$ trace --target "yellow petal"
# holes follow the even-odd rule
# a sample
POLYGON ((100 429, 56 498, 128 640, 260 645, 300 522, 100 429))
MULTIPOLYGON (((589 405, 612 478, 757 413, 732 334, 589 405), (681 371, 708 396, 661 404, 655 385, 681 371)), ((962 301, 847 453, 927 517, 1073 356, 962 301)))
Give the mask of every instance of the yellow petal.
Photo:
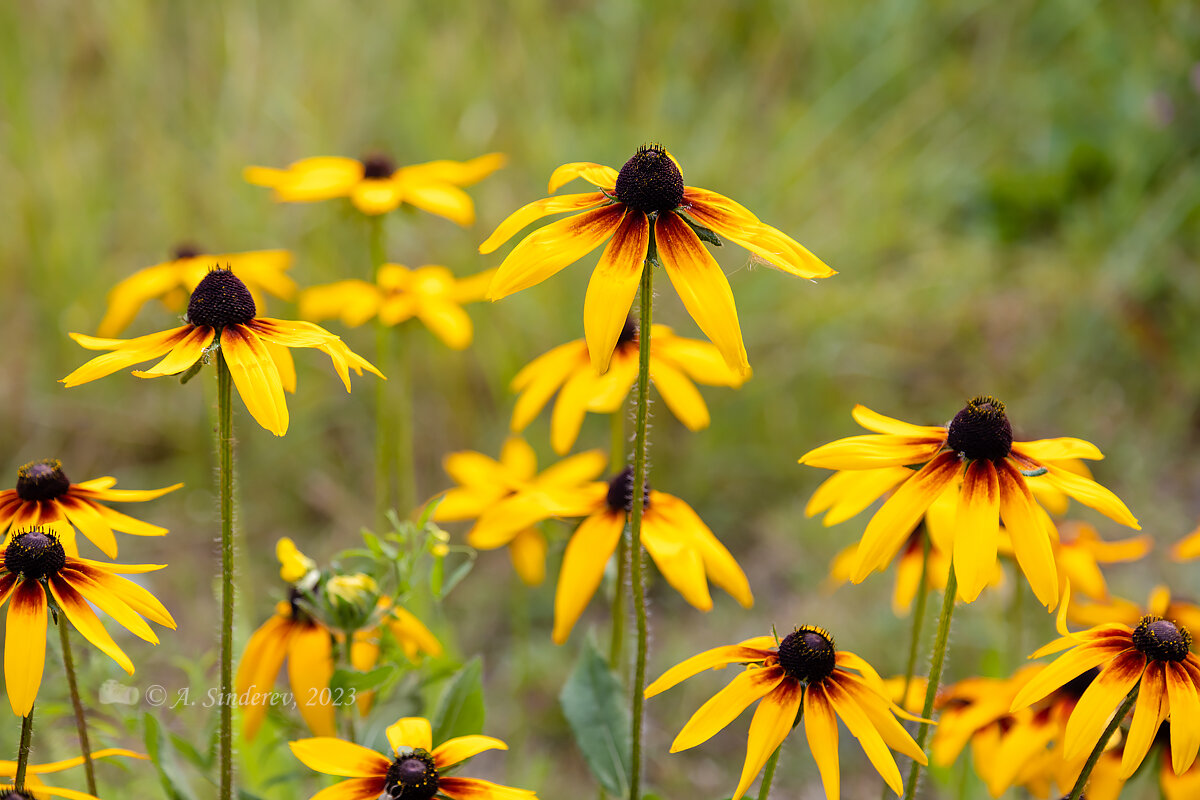
POLYGON ((703 611, 711 610, 712 603, 700 554, 687 542, 680 542, 669 527, 662 524, 651 506, 646 509, 641 532, 641 542, 668 583, 692 606, 703 611))
POLYGON ((590 366, 572 374, 563 384, 553 407, 551 417, 551 446, 557 454, 565 454, 570 451, 577 439, 590 403, 597 392, 599 379, 590 366))
POLYGON ((491 737, 479 735, 469 735, 450 739, 432 750, 431 754, 434 758, 436 767, 440 770, 458 763, 485 751, 493 749, 508 750, 507 744, 501 740, 491 737))
POLYGON ((876 469, 887 467, 899 467, 927 463, 941 448, 944 442, 905 436, 868 434, 843 438, 811 450, 799 458, 799 463, 821 468, 840 470, 876 469))
POLYGON ((429 182, 405 179, 402 174, 402 189, 404 201, 427 212, 440 216, 464 227, 472 225, 475 219, 474 205, 469 195, 460 189, 450 184, 441 182, 429 182))
POLYGON ((438 793, 454 800, 536 800, 535 792, 497 784, 481 779, 447 776, 438 778, 438 793))
POLYGON ((374 317, 378 310, 382 299, 379 289, 373 284, 360 280, 347 280, 330 284, 312 287, 300 293, 299 302, 299 315, 307 320, 318 321, 333 318, 337 318, 350 327, 357 327, 374 317))
POLYGON ((405 198, 398 183, 390 178, 366 178, 355 183, 350 191, 350 199, 354 206, 363 213, 369 215, 379 215, 393 210, 398 207, 405 198))
POLYGON ((562 165, 554 170, 549 181, 548 190, 551 194, 568 182, 577 178, 581 178, 594 185, 611 193, 615 188, 615 184, 618 174, 613 168, 590 162, 573 162, 562 165))
POLYGON ((507 545, 521 531, 556 514, 557 506, 553 500, 538 492, 524 492, 505 498, 481 513, 476 523, 468 533, 467 541, 472 548, 487 550, 494 549, 507 545))
POLYGON ((362 162, 345 157, 313 157, 291 164, 281 180, 277 175, 267 175, 261 172, 246 176, 248 181, 255 183, 264 178, 276 181, 272 184, 277 200, 285 202, 309 202, 346 196, 363 177, 364 168, 362 162))
POLYGON ((181 274, 174 261, 152 266, 138 271, 121 281, 109 291, 107 298, 107 309, 98 329, 98 337, 113 337, 119 335, 133 320, 144 303, 150 300, 163 295, 181 283, 181 274))
POLYGON ((1165 666, 1165 680, 1171 720, 1171 750, 1173 771, 1178 775, 1189 769, 1195 761, 1200 744, 1200 697, 1197 693, 1196 676, 1180 662, 1167 662, 1165 666))
POLYGON ((1048 460, 1055 461, 1069 459, 1080 459, 1099 460, 1103 459, 1103 454, 1094 444, 1080 439, 1068 437, 1038 440, 1027 442, 1014 442, 1013 449, 1018 453, 1039 462, 1048 460))
POLYGON ((130 659, 112 639, 82 596, 62 580, 51 580, 48 585, 54 599, 69 621, 88 641, 115 661, 129 674, 133 674, 134 667, 130 659))
POLYGON ((287 642, 295 624, 291 619, 275 614, 251 634, 240 660, 235 681, 236 690, 239 696, 251 698, 242 709, 242 735, 250 741, 256 736, 268 707, 268 695, 283 664, 287 651, 287 642))
POLYGON ((333 737, 317 737, 288 742, 293 755, 310 768, 326 774, 345 777, 380 777, 386 773, 391 763, 391 759, 365 747, 333 737))
POLYGON ((1035 500, 1019 472, 1006 461, 997 465, 1000 488, 1000 511, 1006 528, 1012 538, 1014 553, 1019 564, 1040 602, 1048 608, 1054 608, 1058 601, 1058 580, 1053 551, 1040 518, 1036 512, 1035 500))
POLYGON ((763 669, 747 669, 737 675, 731 683, 714 695, 697 710, 684 726, 671 745, 670 752, 674 753, 693 747, 706 741, 733 721, 750 705, 775 689, 786 678, 781 668, 775 667, 763 669))
POLYGON ((318 736, 329 737, 336 735, 336 709, 329 688, 334 669, 330 632, 320 625, 304 625, 296 627, 288 641, 287 669, 289 686, 293 692, 297 709, 311 731, 318 736))
POLYGON ((1048 665, 1019 690, 1010 707, 1010 711, 1015 712, 1027 707, 1083 673, 1108 661, 1122 650, 1116 645, 1087 643, 1075 647, 1048 665))
POLYGON ((545 537, 535 526, 519 532, 509 543, 509 553, 513 566, 521 580, 526 586, 537 587, 545 580, 547 543, 545 537))
POLYGON ((405 747, 430 751, 433 749, 431 724, 427 719, 420 717, 404 717, 386 729, 387 738, 393 750, 398 752, 400 748, 405 747))
POLYGON ((645 213, 630 209, 608 244, 591 276, 585 297, 584 308, 584 322, 585 336, 592 365, 597 374, 606 373, 615 347, 624 327, 641 279, 649 241, 649 224, 645 213))
POLYGON ((587 518, 578 527, 566 546, 556 589, 552 639, 557 645, 565 642, 576 622, 599 586, 607 563, 615 550, 625 526, 625 514, 604 511, 587 518))
POLYGON ((6 688, 14 715, 24 717, 30 713, 39 689, 44 667, 47 629, 47 603, 43 589, 38 582, 21 580, 11 595, 6 624, 4 656, 6 688))
POLYGON ((857 423, 867 429, 877 433, 932 439, 944 439, 946 435, 946 429, 939 426, 920 426, 905 422, 876 412, 858 403, 852 411, 852 416, 857 423))
POLYGON ((280 375, 273 359, 262 341, 250 330, 235 325, 224 327, 221 336, 221 353, 227 364, 238 392, 253 418, 263 427, 277 436, 283 436, 287 431, 289 418, 280 375))
POLYGON ((536 479, 537 486, 544 489, 561 488, 574 488, 584 482, 593 480, 601 475, 607 463, 607 455, 601 450, 589 450, 564 459, 543 471, 536 479))
POLYGON ((140 615, 117 595, 109 591, 85 572, 64 568, 59 574, 59 580, 51 583, 51 589, 66 593, 62 585, 64 583, 128 630, 144 640, 154 644, 158 643, 158 637, 140 615))
POLYGON ((489 289, 488 299, 497 300, 534 285, 548 278, 593 250, 614 233, 620 224, 625 210, 622 205, 611 205, 578 214, 545 226, 528 235, 509 253, 500 266, 489 289))
POLYGON ((956 517, 953 556, 954 569, 959 583, 958 595, 964 602, 973 602, 988 583, 996 558, 999 523, 999 487, 997 471, 990 460, 980 459, 971 462, 967 468, 959 497, 956 517))
POLYGON ((159 363, 149 369, 132 373, 140 377, 151 377, 173 375, 183 372, 200 360, 215 336, 214 330, 206 326, 194 327, 159 363))
POLYGON ((1164 663, 1151 661, 1143 676, 1130 727, 1123 749, 1120 771, 1121 778, 1131 777, 1141 763, 1149 749, 1160 726, 1170 710, 1170 706, 1167 702, 1166 685, 1164 675, 1164 663))
POLYGON ((533 222, 546 216, 571 211, 581 211, 611 202, 601 193, 586 193, 546 198, 527 204, 505 219, 479 248, 480 254, 490 254, 516 234, 533 222))
POLYGON ((439 160, 402 167, 402 174, 407 178, 419 177, 424 180, 436 180, 451 183, 458 186, 467 186, 478 182, 502 167, 507 163, 507 156, 502 153, 494 152, 462 162, 450 160, 439 160))
POLYGON ((782 743, 792 728, 805 693, 798 681, 785 679, 775 690, 760 702, 751 722, 748 736, 746 757, 738 786, 731 800, 739 800, 748 789, 754 778, 762 769, 769 757, 782 743))
POLYGON ((1132 650, 1116 657, 1109 665, 1105 666, 1081 697, 1066 726, 1064 738, 1064 751, 1066 759, 1072 759, 1088 753, 1095 747, 1112 715, 1142 675, 1147 659, 1139 652, 1132 650))
POLYGON ((840 776, 838 750, 838 729, 833 709, 825 693, 823 685, 809 688, 804 697, 804 720, 806 737, 811 751, 816 762, 828 800, 840 800, 840 776))
POLYGON ((760 662, 772 654, 777 642, 774 636, 761 636, 745 640, 738 644, 713 648, 691 657, 669 669, 645 689, 645 697, 650 698, 707 669, 719 669, 731 663, 741 663, 760 662))
POLYGON ((500 455, 500 461, 510 478, 520 482, 529 480, 536 474, 537 464, 536 454, 531 446, 521 438, 516 436, 507 438, 502 447, 500 455))
POLYGON ((417 315, 423 324, 447 346, 455 350, 464 350, 471 344, 473 336, 473 327, 471 319, 459 305, 446 301, 429 299, 419 307, 417 315))
POLYGON ((669 410, 691 431, 697 431, 708 427, 710 420, 708 409, 699 391, 683 372, 665 361, 652 358, 650 371, 652 381, 669 410))
POLYGON ((884 740, 864 711, 847 691, 834 680, 830 679, 825 682, 826 694, 837 715, 844 721, 849 731, 860 743, 872 764, 892 790, 899 795, 903 793, 903 787, 899 770, 884 740))
POLYGON ((68 387, 73 387, 108 375, 135 364, 162 356, 186 338, 194 328, 190 324, 176 328, 128 340, 98 340, 78 334, 71 334, 72 338, 86 347, 97 342, 104 343, 89 349, 109 349, 114 351, 93 358, 59 381, 68 387))
POLYGON ((521 370, 510 384, 510 391, 521 392, 514 406, 510 427, 514 434, 524 430, 541 411, 549 400, 574 371, 582 368, 590 370, 586 348, 582 341, 575 341, 557 347, 534 360, 521 370))
POLYGON ((1071 497, 1122 524, 1140 530, 1139 523, 1122 501, 1114 494, 1099 484, 1052 464, 1044 464, 1048 471, 1047 479, 1071 497))

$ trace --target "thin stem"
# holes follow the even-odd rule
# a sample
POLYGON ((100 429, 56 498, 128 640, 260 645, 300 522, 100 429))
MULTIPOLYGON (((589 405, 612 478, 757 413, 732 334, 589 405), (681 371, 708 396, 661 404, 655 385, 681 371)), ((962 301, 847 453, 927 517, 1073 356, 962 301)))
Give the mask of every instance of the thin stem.
MULTIPOLYGON (((629 573, 629 542, 623 531, 616 550, 617 572, 613 596, 611 614, 611 635, 609 665, 612 670, 620 670, 625 634, 626 613, 624 604, 625 588, 629 573)), ((610 414, 611 445, 610 466, 614 473, 618 472, 624 467, 625 453, 624 417, 621 412, 610 414)))
POLYGON ((232 431, 231 374, 222 352, 218 350, 216 362, 218 379, 218 429, 219 495, 221 522, 222 586, 221 652, 220 673, 220 725, 219 748, 221 800, 231 800, 233 795, 232 734, 232 649, 234 605, 233 504, 233 454, 232 431))
POLYGON ((414 404, 412 351, 408 330, 396 328, 399 337, 398 346, 393 356, 392 373, 389 373, 389 383, 394 383, 397 396, 393 401, 395 458, 398 486, 398 508, 401 518, 410 517, 416 505, 416 474, 414 454, 414 404))
POLYGON ((782 746, 782 742, 772 754, 766 763, 758 794, 758 800, 768 800, 771 786, 782 746))
MULTIPOLYGON (((392 506, 393 460, 390 454, 394 438, 390 415, 386 381, 377 381, 375 399, 376 403, 375 458, 375 521, 377 532, 383 533, 388 525, 386 513, 392 506)), ((369 218, 369 250, 371 265, 371 274, 367 277, 371 284, 375 282, 378 269, 386 261, 385 229, 382 214, 369 218)), ((376 347, 375 358, 377 367, 386 374, 390 373, 391 329, 376 319, 376 347)))
POLYGON ((1092 751, 1069 796, 1069 800, 1077 800, 1081 797, 1093 770, 1114 732, 1127 715, 1133 706, 1140 690, 1140 681, 1132 689, 1121 706, 1111 720, 1092 751))
POLYGON ((653 299, 653 273, 657 258, 652 226, 651 233, 640 285, 641 300, 639 326, 639 373, 637 389, 637 402, 629 545, 633 601, 636 618, 636 652, 632 696, 632 743, 630 800, 640 800, 640 778, 643 710, 647 647, 647 621, 642 568, 641 530, 644 507, 644 496, 647 468, 647 451, 646 434, 649 400, 649 372, 653 299))
MULTIPOLYGON (((915 672, 919 651, 919 646, 929 593, 928 584, 928 572, 931 542, 922 522, 918 532, 922 541, 922 566, 920 580, 917 589, 916 604, 914 612, 909 651, 900 703, 901 707, 905 706, 908 698, 915 672)), ((882 792, 885 799, 891 792, 885 782, 882 792)))
MULTIPOLYGON (((922 718, 929 719, 932 715, 934 702, 940 682, 946 656, 949 632, 954 609, 957 590, 957 580, 955 572, 952 568, 949 573, 932 654, 927 686, 922 713, 922 718)), ((905 789, 904 800, 911 800, 915 795, 921 764, 913 759, 905 789)), ((917 747, 924 753, 930 725, 927 721, 919 724, 916 740, 917 747)))
POLYGON ((25 782, 32 737, 34 708, 31 706, 29 714, 23 717, 17 765, 14 780, 14 788, 17 793, 25 793, 25 782))
POLYGON ((74 711, 80 750, 84 761, 88 793, 95 796, 97 792, 93 762, 87 728, 85 713, 78 688, 67 621, 61 614, 58 621, 63 661, 74 711))
MULTIPOLYGON (((345 703, 347 726, 347 739, 351 742, 356 742, 356 736, 355 715, 357 708, 356 703, 345 703)), ((352 672, 354 669, 352 654, 354 631, 345 632, 344 639, 344 657, 346 668, 352 672)))

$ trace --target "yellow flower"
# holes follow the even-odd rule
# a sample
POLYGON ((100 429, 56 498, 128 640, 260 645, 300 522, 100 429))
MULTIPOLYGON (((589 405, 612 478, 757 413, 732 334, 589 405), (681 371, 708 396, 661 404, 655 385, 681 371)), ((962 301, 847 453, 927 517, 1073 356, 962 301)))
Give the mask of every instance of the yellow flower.
POLYGON ((790 237, 761 221, 745 207, 715 192, 684 185, 679 165, 660 145, 641 147, 620 170, 588 162, 566 163, 553 172, 548 185, 551 193, 575 178, 583 178, 601 191, 547 198, 528 204, 506 218, 480 247, 480 253, 489 254, 531 223, 555 213, 576 212, 571 217, 554 222, 526 236, 503 261, 487 294, 494 301, 543 281, 611 239, 591 277, 584 304, 585 337, 596 372, 606 371, 639 285, 644 262, 652 245, 686 309, 706 336, 718 347, 730 369, 747 375, 749 366, 732 293, 724 272, 702 244, 701 236, 713 242, 718 234, 747 249, 770 266, 809 279, 832 276, 835 272, 790 237))
MULTIPOLYGON (((1064 586, 1068 581, 1075 596, 1085 596, 1094 600, 1106 600, 1109 596, 1107 583, 1099 565, 1135 561, 1145 556, 1153 545, 1150 536, 1143 535, 1112 541, 1102 540, 1094 526, 1083 522, 1069 521, 1058 524, 1057 535, 1052 541, 1055 561, 1058 568, 1059 584, 1064 586)), ((1081 619, 1071 618, 1082 624, 1096 624, 1100 622, 1117 620, 1117 617, 1107 616, 1094 623, 1086 623, 1081 619)), ((1140 615, 1136 615, 1127 621, 1135 623, 1140 615)), ((1164 612, 1150 611, 1168 616, 1175 616, 1164 612)))
POLYGON ((670 746, 673 753, 701 744, 731 723, 748 705, 761 700, 751 722, 745 762, 733 800, 739 800, 773 752, 783 743, 802 710, 806 736, 820 773, 827 799, 838 800, 840 793, 837 717, 841 718, 854 737, 859 741, 875 768, 898 795, 902 792, 902 779, 889 747, 926 765, 927 758, 893 715, 917 720, 888 699, 882 679, 866 661, 849 651, 836 651, 833 637, 820 627, 800 626, 780 641, 774 636, 761 636, 703 652, 671 668, 645 690, 647 699, 697 674, 734 663, 750 665, 727 686, 709 699, 691 718, 670 746))
POLYGON ((362 572, 348 575, 334 575, 325 584, 326 591, 330 596, 348 604, 355 605, 378 592, 378 585, 374 579, 362 572))
POLYGON ((464 162, 442 160, 400 167, 385 155, 375 155, 359 160, 341 157, 315 157, 297 161, 284 170, 254 166, 245 169, 243 175, 248 183, 275 189, 275 200, 281 202, 310 202, 348 196, 357 209, 368 216, 382 214, 407 204, 466 226, 473 223, 475 211, 471 198, 459 188, 476 183, 504 165, 506 157, 499 153, 492 153, 464 162))
POLYGON ((154 499, 182 487, 182 483, 155 490, 118 490, 110 488, 118 482, 114 477, 96 478, 77 484, 71 482, 64 473, 61 462, 55 458, 26 463, 18 469, 17 483, 14 489, 0 491, 0 534, 5 534, 11 530, 61 521, 71 523, 60 528, 62 546, 68 555, 75 556, 79 554, 75 533, 76 528, 111 559, 119 553, 113 530, 143 536, 162 536, 168 529, 138 520, 107 507, 105 502, 140 502, 154 499))
POLYGON ((406 717, 387 727, 386 735, 394 755, 386 756, 359 745, 331 737, 313 738, 290 742, 289 747, 298 759, 313 770, 349 779, 314 795, 313 800, 376 800, 381 797, 408 798, 412 800, 429 800, 436 795, 454 800, 535 800, 535 793, 476 779, 444 775, 463 761, 486 750, 508 748, 503 741, 491 737, 475 735, 452 738, 434 748, 430 722, 421 717, 406 717))
POLYGON ((280 563, 280 578, 289 583, 296 583, 310 573, 317 569, 316 562, 299 551, 293 541, 286 536, 278 540, 276 546, 276 556, 280 563))
POLYGON ((192 246, 179 246, 172 260, 142 269, 118 283, 108 294, 108 308, 97 332, 98 337, 116 337, 133 321, 143 304, 158 297, 172 311, 182 310, 189 295, 205 276, 214 263, 229 269, 242 280, 258 306, 263 305, 262 291, 290 301, 297 285, 285 272, 291 267, 292 256, 287 250, 269 250, 207 255, 192 246))
POLYGON ((493 270, 458 280, 445 266, 429 265, 413 270, 398 264, 384 264, 379 268, 375 283, 359 280, 348 280, 305 289, 299 297, 299 316, 316 322, 335 317, 354 328, 377 316, 383 325, 395 326, 414 317, 452 349, 461 350, 469 346, 473 336, 472 321, 460 305, 482 300, 493 270))
POLYGON ((1199 526, 1187 536, 1177 542, 1172 546, 1171 553, 1172 560, 1180 562, 1190 561, 1200 557, 1200 526, 1199 526))
POLYGON ((61 380, 68 388, 95 380, 138 363, 165 356, 154 368, 132 373, 140 378, 154 378, 186 372, 207 358, 213 346, 219 346, 232 374, 233 381, 252 416, 260 425, 280 437, 287 432, 289 418, 283 390, 295 390, 295 370, 288 347, 320 349, 330 357, 345 386, 350 392, 349 368, 361 375, 363 368, 383 378, 376 368, 352 351, 335 335, 312 323, 257 317, 255 304, 244 284, 228 270, 214 269, 198 284, 189 301, 186 326, 128 340, 96 338, 75 333, 69 335, 86 349, 114 351, 92 359, 61 380))
MULTIPOLYGON (((688 603, 705 612, 713 608, 707 580, 725 590, 746 609, 753 605, 753 596, 745 574, 729 552, 690 506, 680 499, 648 488, 642 495, 644 506, 641 535, 642 544, 668 583, 681 594, 688 603)), ((614 477, 610 484, 593 484, 592 511, 572 535, 564 553, 555 595, 555 616, 552 637, 556 644, 565 643, 579 617, 600 585, 607 564, 623 535, 633 500, 633 470, 630 466, 614 477)))
POLYGON ((5 641, 5 683, 13 712, 19 716, 28 716, 38 692, 44 668, 49 595, 60 615, 58 625, 68 621, 93 645, 116 661, 129 675, 135 671, 132 662, 101 625, 89 602, 139 637, 156 645, 159 640, 142 616, 172 629, 176 626, 170 614, 150 592, 116 573, 141 573, 161 569, 163 565, 115 565, 67 556, 55 530, 38 527, 15 532, 4 551, 0 577, 0 605, 9 600, 5 641))
POLYGON ((445 471, 460 485, 445 492, 432 517, 438 522, 477 519, 466 540, 473 548, 486 550, 507 546, 515 568, 526 585, 538 585, 544 580, 546 545, 545 537, 535 526, 540 522, 555 517, 578 517, 590 513, 594 500, 591 484, 604 470, 607 459, 602 451, 594 450, 570 456, 538 474, 536 454, 523 439, 512 437, 504 443, 499 462, 474 450, 451 453, 444 460, 445 471))
MULTIPOLYGON (((520 393, 515 405, 510 426, 513 433, 521 433, 557 391, 558 395, 551 418, 551 442, 555 452, 563 456, 574 445, 587 411, 608 414, 619 413, 637 377, 639 364, 638 329, 632 319, 627 319, 616 344, 609 370, 598 376, 591 365, 585 341, 576 340, 554 348, 526 365, 511 382, 509 390, 520 393)), ((739 388, 745 377, 726 366, 717 348, 709 343, 676 336, 668 326, 653 325, 651 341, 650 375, 667 407, 689 430, 698 431, 710 424, 709 412, 694 383, 739 388)))
MULTIPOLYGON (((52 773, 82 765, 86 759, 81 756, 70 759, 44 764, 27 764, 25 786, 25 794, 34 800, 44 800, 50 797, 61 797, 70 800, 99 800, 93 796, 76 790, 48 787, 37 777, 42 774, 52 773)), ((18 798, 13 782, 17 769, 17 761, 0 761, 0 796, 18 798)), ((91 752, 92 760, 121 756, 144 760, 146 756, 133 751, 119 748, 107 748, 91 752)))
POLYGON ((1130 527, 1139 528, 1137 521, 1115 494, 1062 464, 1065 460, 1103 458, 1093 444, 1071 437, 1015 443, 1003 403, 986 396, 970 400, 947 426, 917 426, 881 415, 858 405, 853 418, 874 434, 845 438, 818 448, 802 456, 799 463, 847 472, 855 492, 855 514, 892 489, 896 489, 871 520, 858 546, 853 582, 862 582, 872 571, 884 569, 918 521, 944 491, 956 497, 952 558, 962 600, 974 601, 992 577, 1000 540, 1000 519, 1010 535, 1016 560, 1041 603, 1052 609, 1058 604, 1059 586, 1049 530, 1053 530, 1027 480, 1038 475, 1056 489, 1130 527))
MULTIPOLYGON (((1092 626, 1113 622, 1135 625, 1146 614, 1177 621, 1189 630, 1200 630, 1200 606, 1174 597, 1167 586, 1159 585, 1152 590, 1144 608, 1126 599, 1104 596, 1104 602, 1090 604, 1070 603, 1066 617, 1077 624, 1092 626)), ((1076 588, 1072 582, 1072 593, 1076 588)))

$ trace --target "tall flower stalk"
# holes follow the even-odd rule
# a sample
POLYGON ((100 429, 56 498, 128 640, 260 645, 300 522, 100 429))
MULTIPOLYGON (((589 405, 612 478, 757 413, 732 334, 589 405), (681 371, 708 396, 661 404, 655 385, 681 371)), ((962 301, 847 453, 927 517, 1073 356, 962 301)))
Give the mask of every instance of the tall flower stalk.
POLYGON ((63 621, 58 624, 63 660, 76 723, 79 745, 85 770, 88 794, 97 795, 94 766, 87 729, 85 713, 79 692, 69 634, 68 627, 63 621))
MULTIPOLYGON (((943 603, 939 618, 938 627, 933 648, 923 707, 921 715, 925 721, 920 722, 916 739, 917 746, 924 753, 929 731, 931 717, 946 658, 949 632, 958 590, 956 572, 952 569, 949 574, 943 597, 943 603)), ((904 800, 913 800, 922 763, 913 759, 905 789, 904 800)))
POLYGON ((223 350, 218 350, 216 361, 218 385, 218 423, 217 442, 219 469, 219 501, 221 522, 222 598, 220 673, 219 783, 221 800, 231 800, 233 780, 232 749, 232 714, 233 674, 232 670, 234 595, 233 508, 232 378, 223 350))
POLYGON ((25 789, 25 781, 28 765, 32 737, 34 709, 32 705, 29 711, 22 719, 22 725, 16 770, 14 780, 15 793, 22 794, 25 789))

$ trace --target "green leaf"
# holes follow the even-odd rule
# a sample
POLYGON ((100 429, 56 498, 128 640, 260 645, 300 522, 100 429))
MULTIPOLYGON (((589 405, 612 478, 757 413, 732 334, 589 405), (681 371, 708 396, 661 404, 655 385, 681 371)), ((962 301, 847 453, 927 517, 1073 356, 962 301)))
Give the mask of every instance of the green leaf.
POLYGON ((672 212, 683 220, 696 234, 701 240, 715 246, 723 246, 723 242, 715 232, 699 223, 689 215, 679 210, 676 210, 672 212))
POLYGON ((204 365, 206 359, 200 358, 185 371, 180 376, 180 384, 187 384, 192 378, 196 376, 204 365))
POLYGON ((441 743, 450 738, 482 733, 485 719, 485 710, 481 678, 482 670, 481 659, 477 656, 463 666, 451 679, 440 699, 432 720, 434 743, 441 743))
POLYGON ((592 643, 588 641, 574 670, 561 691, 559 698, 563 711, 588 766, 608 793, 620 797, 628 793, 631 774, 631 725, 629 712, 620 683, 592 643))
POLYGON ((391 666, 380 666, 368 672, 361 672, 357 670, 339 669, 335 671, 331 677, 330 684, 331 691, 340 694, 352 689, 358 692, 364 692, 380 687, 392 674, 395 668, 391 666))
POLYGON ((171 800, 193 800, 193 796, 188 789, 177 780, 177 771, 173 763, 169 763, 164 757, 168 745, 157 720, 153 715, 147 712, 143 716, 143 736, 147 754, 154 766, 165 794, 171 800))

